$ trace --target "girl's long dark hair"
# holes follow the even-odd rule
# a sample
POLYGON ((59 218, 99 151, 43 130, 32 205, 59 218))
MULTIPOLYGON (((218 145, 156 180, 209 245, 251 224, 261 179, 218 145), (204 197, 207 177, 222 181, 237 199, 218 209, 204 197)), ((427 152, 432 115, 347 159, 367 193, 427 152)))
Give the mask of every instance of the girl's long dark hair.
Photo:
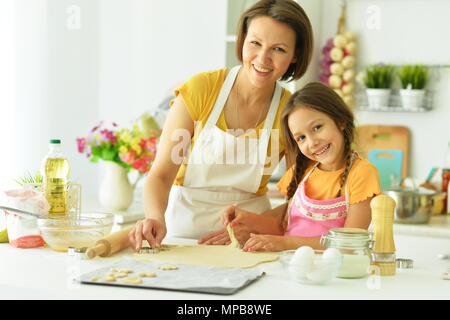
MULTIPOLYGON (((296 92, 290 97, 285 106, 281 118, 281 127, 283 139, 285 143, 288 154, 293 158, 294 154, 296 159, 294 173, 289 185, 287 192, 288 199, 292 198, 308 166, 310 160, 302 154, 288 126, 288 119, 291 113, 298 107, 306 107, 323 113, 332 118, 338 127, 343 127, 344 148, 344 152, 346 159, 346 167, 340 178, 340 187, 337 196, 341 196, 341 190, 349 173, 352 159, 352 145, 354 138, 355 127, 354 122, 354 116, 351 110, 334 90, 319 82, 311 82, 296 92)), ((298 121, 303 121, 299 118, 298 121)))

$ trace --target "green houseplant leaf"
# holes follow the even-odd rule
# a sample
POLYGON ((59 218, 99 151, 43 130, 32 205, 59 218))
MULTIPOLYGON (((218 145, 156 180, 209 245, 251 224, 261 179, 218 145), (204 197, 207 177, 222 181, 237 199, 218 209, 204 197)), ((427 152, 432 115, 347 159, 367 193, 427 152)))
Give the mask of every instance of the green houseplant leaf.
POLYGON ((366 66, 365 71, 365 84, 366 88, 377 89, 386 89, 390 88, 395 72, 395 67, 391 65, 376 64, 374 65, 370 65, 366 66))
POLYGON ((428 79, 428 68, 423 65, 403 65, 397 73, 401 82, 403 89, 407 89, 410 84, 412 89, 424 89, 425 86, 428 79))

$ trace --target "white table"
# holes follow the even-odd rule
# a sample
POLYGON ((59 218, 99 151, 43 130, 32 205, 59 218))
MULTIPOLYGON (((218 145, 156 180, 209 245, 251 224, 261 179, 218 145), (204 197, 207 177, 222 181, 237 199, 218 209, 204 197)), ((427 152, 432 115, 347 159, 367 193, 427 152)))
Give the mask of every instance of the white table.
MULTIPOLYGON (((122 258, 133 253, 132 249, 127 249, 111 257, 104 258, 98 257, 91 260, 78 260, 63 253, 55 252, 48 248, 18 249, 6 244, 0 244, 0 299, 131 299, 144 300, 149 299, 180 300, 180 305, 184 299, 251 299, 267 299, 271 300, 286 299, 429 299, 450 299, 450 280, 443 280, 441 275, 450 264, 450 260, 439 260, 436 255, 444 251, 450 252, 450 239, 438 238, 398 235, 395 238, 397 257, 414 259, 414 269, 398 269, 396 276, 384 277, 369 276, 361 279, 335 279, 329 283, 321 286, 300 284, 293 282, 282 268, 279 262, 266 263, 260 266, 267 273, 263 277, 237 293, 229 296, 145 289, 80 284, 73 281, 78 275, 113 264, 122 258)), ((166 239, 171 243, 189 243, 189 241, 180 239, 166 239)))

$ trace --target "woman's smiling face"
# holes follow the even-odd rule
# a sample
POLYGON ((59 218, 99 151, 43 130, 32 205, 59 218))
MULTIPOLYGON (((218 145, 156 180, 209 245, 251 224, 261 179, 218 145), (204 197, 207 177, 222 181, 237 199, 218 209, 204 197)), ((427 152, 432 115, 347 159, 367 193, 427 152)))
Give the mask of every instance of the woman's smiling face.
POLYGON ((312 160, 320 163, 319 168, 326 171, 335 171, 345 167, 344 146, 344 141, 343 128, 338 127, 333 119, 324 113, 318 111, 306 106, 299 106, 289 115, 288 122, 289 128, 302 154, 312 160))
POLYGON ((289 25, 279 22, 268 16, 259 16, 252 19, 249 24, 243 47, 243 63, 244 69, 248 74, 252 85, 259 88, 271 85, 285 74, 290 64, 296 61, 294 57, 296 40, 296 33, 289 25))

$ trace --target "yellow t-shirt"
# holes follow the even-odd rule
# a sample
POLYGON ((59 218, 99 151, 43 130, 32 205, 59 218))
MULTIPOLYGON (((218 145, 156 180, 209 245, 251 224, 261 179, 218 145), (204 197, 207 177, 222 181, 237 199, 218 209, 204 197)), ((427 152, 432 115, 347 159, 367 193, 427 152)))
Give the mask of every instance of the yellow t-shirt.
MULTIPOLYGON (((381 194, 380 185, 380 180, 377 168, 366 159, 361 158, 357 158, 353 163, 347 179, 347 185, 349 201, 349 205, 351 205, 366 200, 367 198, 381 194)), ((305 182, 305 191, 308 197, 317 200, 327 200, 334 199, 339 191, 340 181, 340 176, 345 168, 335 171, 325 171, 316 167, 305 182)), ((277 184, 278 189, 285 195, 287 195, 287 190, 294 172, 295 165, 286 171, 286 172, 277 184)), ((314 164, 312 160, 303 176, 311 169, 314 164)), ((345 190, 344 188, 341 194, 344 194, 345 190)))
MULTIPOLYGON (((188 111, 193 121, 204 126, 213 108, 220 91, 225 80, 227 69, 220 69, 213 71, 205 72, 195 75, 175 90, 175 96, 181 94, 188 111)), ((277 112, 272 129, 278 130, 279 136, 279 151, 278 162, 284 155, 285 149, 281 134, 280 126, 281 114, 284 106, 291 94, 289 91, 283 88, 277 112)), ((276 166, 269 163, 264 168, 271 168, 265 171, 265 173, 271 173, 263 175, 257 194, 265 194, 268 190, 267 185, 271 175, 276 166)), ((186 168, 188 164, 182 163, 175 178, 174 185, 183 185, 186 168)), ((228 129, 223 109, 216 124, 219 129, 226 131, 228 129)), ((263 129, 265 120, 256 127, 258 136, 259 136, 259 129, 263 129)), ((271 138, 269 141, 267 155, 270 160, 271 150, 271 138)), ((191 151, 198 135, 194 134, 191 140, 191 151)), ((245 138, 245 135, 238 138, 245 138)), ((195 128, 195 134, 198 128, 195 128)))

